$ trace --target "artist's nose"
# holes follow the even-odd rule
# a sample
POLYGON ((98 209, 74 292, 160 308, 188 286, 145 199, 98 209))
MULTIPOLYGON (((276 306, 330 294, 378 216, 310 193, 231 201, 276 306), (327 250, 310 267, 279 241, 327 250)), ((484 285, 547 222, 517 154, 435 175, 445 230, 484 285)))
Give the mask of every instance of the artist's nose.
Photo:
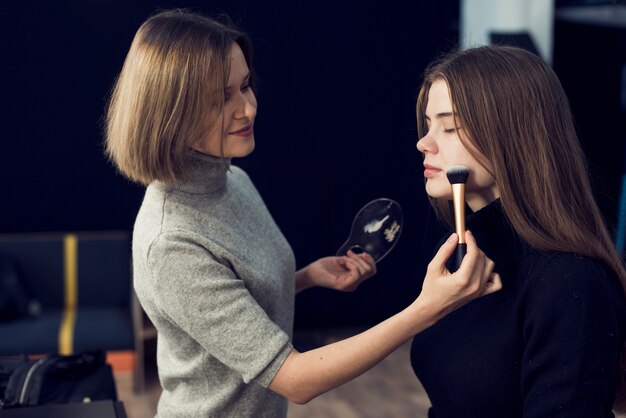
POLYGON ((256 98, 253 92, 251 91, 247 94, 242 94, 238 103, 237 104, 236 110, 234 115, 235 119, 243 119, 254 120, 256 115, 257 109, 257 105, 256 98))

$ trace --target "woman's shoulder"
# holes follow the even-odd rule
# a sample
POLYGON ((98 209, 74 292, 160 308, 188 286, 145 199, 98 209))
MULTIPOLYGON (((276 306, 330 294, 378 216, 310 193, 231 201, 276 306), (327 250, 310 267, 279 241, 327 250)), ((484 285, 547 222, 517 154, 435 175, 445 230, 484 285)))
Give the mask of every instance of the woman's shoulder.
POLYGON ((254 199, 255 204, 261 202, 263 200, 257 188, 252 179, 244 169, 238 166, 232 165, 231 164, 230 169, 229 177, 234 188, 242 193, 248 198, 254 199))
POLYGON ((231 165, 230 168, 230 174, 236 178, 243 179, 249 181, 250 181, 250 178, 248 174, 244 169, 240 167, 235 165, 231 165))
POLYGON ((594 258, 566 252, 549 252, 543 253, 537 252, 532 255, 534 262, 529 271, 526 285, 529 295, 544 302, 560 300, 565 296, 569 296, 580 301, 587 299, 596 303, 615 301, 624 302, 623 293, 619 279, 613 270, 608 267, 604 262, 594 258))
POLYGON ((541 271, 541 276, 549 275, 563 279, 574 280, 600 280, 604 281, 610 277, 616 279, 615 273, 602 261, 592 257, 584 256, 569 252, 549 252, 543 253, 540 256, 544 261, 541 271))
POLYGON ((545 252, 540 255, 545 261, 544 270, 549 270, 553 272, 561 272, 565 274, 577 277, 595 277, 607 275, 611 273, 607 266, 601 261, 592 257, 579 255, 571 252, 545 252))
POLYGON ((235 165, 231 165, 229 170, 228 176, 232 184, 236 185, 244 190, 254 190, 256 193, 256 187, 248 173, 244 169, 240 167, 235 165))

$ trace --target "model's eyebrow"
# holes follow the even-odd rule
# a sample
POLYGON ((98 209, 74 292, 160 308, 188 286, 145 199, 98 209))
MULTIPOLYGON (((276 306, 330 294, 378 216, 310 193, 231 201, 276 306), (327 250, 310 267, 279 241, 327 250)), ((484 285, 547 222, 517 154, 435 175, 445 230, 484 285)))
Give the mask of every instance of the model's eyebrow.
MULTIPOLYGON (((441 113, 437 113, 435 116, 436 119, 441 119, 441 118, 454 116, 454 112, 439 112, 441 113)), ((425 115, 425 119, 430 121, 431 120, 429 116, 425 115)))

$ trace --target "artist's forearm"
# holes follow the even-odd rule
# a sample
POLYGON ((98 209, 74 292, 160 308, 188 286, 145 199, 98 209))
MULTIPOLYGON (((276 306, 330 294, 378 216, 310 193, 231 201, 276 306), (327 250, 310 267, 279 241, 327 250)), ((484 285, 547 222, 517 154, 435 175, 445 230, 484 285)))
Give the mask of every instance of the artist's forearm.
POLYGON ((372 328, 355 336, 320 348, 301 353, 294 351, 290 354, 270 386, 271 389, 297 403, 306 403, 312 399, 355 378, 368 370, 378 363, 411 337, 433 324, 435 320, 429 310, 418 303, 414 303, 410 307, 372 328))

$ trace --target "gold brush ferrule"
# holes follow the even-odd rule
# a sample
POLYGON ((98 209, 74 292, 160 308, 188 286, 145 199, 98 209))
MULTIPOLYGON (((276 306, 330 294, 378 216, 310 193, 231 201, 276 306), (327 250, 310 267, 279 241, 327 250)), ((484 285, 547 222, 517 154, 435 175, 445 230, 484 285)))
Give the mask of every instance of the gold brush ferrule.
POLYGON ((458 243, 465 244, 465 184, 464 183, 459 183, 455 184, 452 184, 453 204, 454 208, 455 224, 455 229, 458 236, 458 243))

